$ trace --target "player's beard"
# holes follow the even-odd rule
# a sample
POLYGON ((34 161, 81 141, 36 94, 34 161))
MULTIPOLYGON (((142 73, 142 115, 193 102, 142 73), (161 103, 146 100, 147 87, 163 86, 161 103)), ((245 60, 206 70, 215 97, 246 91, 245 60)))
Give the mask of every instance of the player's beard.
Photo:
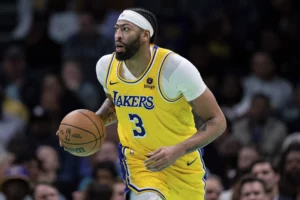
POLYGON ((123 46, 124 50, 123 52, 116 52, 116 59, 120 61, 124 61, 129 59, 133 57, 140 48, 141 44, 140 42, 140 38, 138 36, 137 38, 129 43, 126 44, 122 43, 124 47, 123 46))

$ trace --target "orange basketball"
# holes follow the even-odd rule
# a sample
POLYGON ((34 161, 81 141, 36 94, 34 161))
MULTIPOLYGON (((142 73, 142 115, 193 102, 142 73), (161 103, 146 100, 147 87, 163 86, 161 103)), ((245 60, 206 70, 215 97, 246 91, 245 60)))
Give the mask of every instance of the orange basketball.
POLYGON ((64 149, 73 155, 82 157, 91 155, 98 151, 105 139, 106 135, 105 126, 101 118, 92 111, 81 109, 70 112, 68 115, 66 115, 60 124, 58 134, 59 138, 64 149))

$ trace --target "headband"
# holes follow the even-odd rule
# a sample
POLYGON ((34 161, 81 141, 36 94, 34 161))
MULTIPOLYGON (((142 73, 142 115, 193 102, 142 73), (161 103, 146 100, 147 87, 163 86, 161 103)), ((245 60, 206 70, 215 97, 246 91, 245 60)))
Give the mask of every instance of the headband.
POLYGON ((150 23, 145 17, 138 13, 134 11, 130 10, 124 10, 120 15, 118 19, 119 20, 126 20, 132 23, 145 30, 149 30, 150 32, 150 37, 152 37, 154 33, 153 27, 152 27, 150 23))

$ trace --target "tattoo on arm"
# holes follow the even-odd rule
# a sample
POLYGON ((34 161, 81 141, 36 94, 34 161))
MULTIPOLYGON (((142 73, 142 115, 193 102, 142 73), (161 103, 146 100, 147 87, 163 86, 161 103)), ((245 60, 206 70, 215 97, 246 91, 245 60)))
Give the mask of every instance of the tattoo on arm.
POLYGON ((208 132, 211 128, 216 126, 217 124, 217 120, 214 118, 209 119, 205 121, 202 117, 198 116, 195 111, 195 108, 192 103, 190 103, 193 109, 193 112, 196 123, 197 129, 198 127, 198 131, 196 134, 186 141, 185 142, 185 146, 189 146, 190 147, 186 148, 186 154, 190 153, 212 142, 215 138, 214 136, 212 137, 207 137, 208 132), (197 143, 194 142, 194 138, 196 138, 200 135, 199 134, 203 135, 203 141, 201 144, 197 143), (204 136, 205 135, 207 136, 204 136))
POLYGON ((112 124, 117 121, 117 119, 115 107, 114 105, 108 97, 104 102, 100 108, 96 113, 99 117, 100 116, 106 126, 112 124))

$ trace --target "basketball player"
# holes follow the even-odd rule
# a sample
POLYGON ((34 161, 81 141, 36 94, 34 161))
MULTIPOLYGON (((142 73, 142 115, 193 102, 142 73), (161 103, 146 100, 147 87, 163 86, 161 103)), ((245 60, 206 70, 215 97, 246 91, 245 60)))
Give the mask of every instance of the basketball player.
POLYGON ((96 67, 97 76, 108 97, 97 113, 107 125, 118 121, 118 132, 120 140, 119 150, 124 180, 130 193, 130 200, 160 200, 164 199, 177 200, 204 200, 205 188, 205 167, 201 158, 201 148, 210 143, 223 133, 226 128, 226 121, 212 93, 206 86, 196 68, 186 59, 170 50, 159 47, 154 44, 157 22, 153 13, 143 9, 135 8, 126 10, 120 15, 115 25, 115 52, 100 58, 96 67), (202 127, 197 131, 192 110, 205 121, 202 127))

